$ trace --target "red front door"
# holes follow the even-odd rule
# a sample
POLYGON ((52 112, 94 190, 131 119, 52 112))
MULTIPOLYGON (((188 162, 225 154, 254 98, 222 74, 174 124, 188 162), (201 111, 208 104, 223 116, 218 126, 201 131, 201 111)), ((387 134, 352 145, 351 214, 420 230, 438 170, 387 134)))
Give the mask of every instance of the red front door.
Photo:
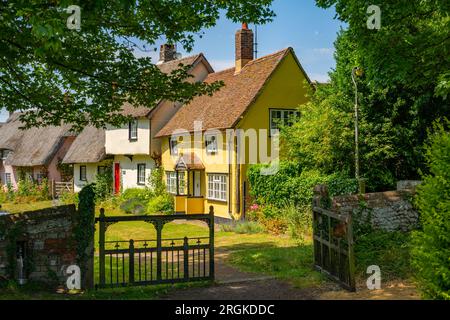
POLYGON ((120 182, 121 184, 120 177, 120 163, 115 163, 114 172, 114 178, 115 186, 114 188, 115 194, 119 194, 120 192, 120 182))

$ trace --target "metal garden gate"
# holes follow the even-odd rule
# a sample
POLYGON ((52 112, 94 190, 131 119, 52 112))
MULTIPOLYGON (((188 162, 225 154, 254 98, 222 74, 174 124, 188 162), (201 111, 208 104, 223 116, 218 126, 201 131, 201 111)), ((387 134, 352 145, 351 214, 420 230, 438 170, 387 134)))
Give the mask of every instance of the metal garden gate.
POLYGON ((356 291, 355 282, 355 265, 353 241, 352 219, 351 214, 342 214, 323 208, 325 202, 329 201, 327 188, 324 186, 319 186, 315 188, 315 196, 313 202, 313 232, 314 254, 314 267, 337 282, 346 289, 352 291, 356 291))
POLYGON ((96 220, 99 224, 99 262, 97 288, 125 286, 135 286, 196 281, 214 280, 214 212, 212 206, 208 214, 191 215, 135 216, 120 216, 106 217, 102 208, 100 215, 96 220), (154 225, 156 232, 156 239, 143 240, 139 239, 132 239, 125 241, 106 240, 106 231, 110 225, 120 222, 132 222, 141 221, 154 225), (203 221, 207 223, 209 228, 209 237, 200 237, 163 239, 162 232, 164 225, 175 220, 203 221))

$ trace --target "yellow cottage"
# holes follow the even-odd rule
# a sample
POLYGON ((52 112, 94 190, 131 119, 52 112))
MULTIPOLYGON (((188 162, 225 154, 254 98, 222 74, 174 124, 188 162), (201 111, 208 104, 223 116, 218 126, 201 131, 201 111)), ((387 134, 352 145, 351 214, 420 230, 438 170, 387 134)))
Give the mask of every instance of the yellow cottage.
POLYGON ((195 214, 208 212, 210 205, 214 206, 215 215, 219 218, 235 220, 245 218, 246 209, 250 204, 248 200, 249 189, 246 173, 249 165, 255 163, 266 163, 270 161, 275 132, 280 124, 285 124, 297 111, 298 106, 307 102, 307 93, 311 82, 299 62, 292 47, 258 59, 253 59, 253 33, 244 23, 242 29, 236 33, 236 67, 207 75, 206 82, 222 81, 225 85, 212 96, 202 96, 183 106, 159 132, 156 136, 161 139, 162 162, 168 191, 175 195, 175 209, 177 213, 195 214))

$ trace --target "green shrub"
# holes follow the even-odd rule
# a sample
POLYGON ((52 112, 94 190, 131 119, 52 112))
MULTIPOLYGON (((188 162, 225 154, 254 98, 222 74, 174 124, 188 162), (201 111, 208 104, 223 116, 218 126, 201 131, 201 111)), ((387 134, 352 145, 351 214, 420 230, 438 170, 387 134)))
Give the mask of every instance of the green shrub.
POLYGON ((261 224, 257 222, 253 221, 248 221, 250 222, 239 222, 235 224, 229 224, 221 225, 221 230, 225 232, 234 232, 240 234, 256 234, 265 233, 266 231, 265 227, 261 224))
POLYGON ((152 187, 153 191, 156 196, 162 195, 167 192, 166 191, 166 186, 163 179, 164 175, 164 170, 162 167, 160 167, 153 169, 149 178, 149 182, 152 187))
POLYGON ((147 209, 147 213, 150 214, 173 214, 174 212, 174 202, 173 198, 170 194, 166 193, 165 194, 159 195, 153 198, 148 202, 147 209))
POLYGON ((145 213, 145 202, 137 198, 130 198, 132 199, 125 200, 120 206, 120 207, 125 213, 130 214, 141 214, 145 213))
POLYGON ((3 203, 5 203, 8 199, 8 194, 7 194, 6 190, 4 190, 3 186, 0 186, 0 204, 3 203))
MULTIPOLYGON (((441 124, 436 124, 434 133, 430 135, 429 142, 426 147, 426 158, 430 173, 423 176, 423 183, 417 189, 417 198, 416 203, 421 215, 422 230, 413 233, 412 263, 416 270, 416 276, 419 282, 424 297, 434 299, 445 299, 450 300, 450 132, 441 124)), ((446 125, 450 127, 450 121, 446 120, 446 125)))
POLYGON ((64 192, 60 195, 59 200, 64 204, 74 204, 78 206, 79 202, 79 200, 78 193, 72 192, 64 192))
POLYGON ((102 201, 112 196, 113 190, 113 181, 112 164, 107 164, 103 173, 99 173, 96 175, 94 188, 96 196, 96 201, 102 201))
POLYGON ((312 210, 308 207, 297 207, 290 204, 281 210, 281 214, 286 221, 288 228, 289 235, 296 240, 302 245, 305 241, 305 235, 312 234, 312 210))
POLYGON ((346 175, 341 173, 337 173, 330 175, 324 175, 315 170, 303 171, 297 163, 289 162, 281 162, 278 174, 265 176, 260 174, 261 169, 264 165, 255 165, 250 167, 248 171, 248 177, 250 185, 251 194, 259 204, 266 205, 271 205, 280 208, 284 207, 286 203, 301 207, 310 206, 312 201, 314 187, 318 184, 329 184, 330 196, 356 193, 358 185, 355 179, 351 179, 346 175))
POLYGON ((121 198, 121 200, 124 201, 132 199, 138 199, 139 201, 146 202, 153 198, 155 196, 154 195, 153 191, 148 188, 129 188, 131 189, 127 189, 122 193, 121 198))

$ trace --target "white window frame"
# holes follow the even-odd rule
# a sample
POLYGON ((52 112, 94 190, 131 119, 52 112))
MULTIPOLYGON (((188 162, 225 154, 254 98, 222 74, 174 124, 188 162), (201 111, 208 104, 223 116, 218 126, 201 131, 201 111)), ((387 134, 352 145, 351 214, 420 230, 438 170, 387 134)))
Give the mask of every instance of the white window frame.
MULTIPOLYGON (((166 183, 167 191, 171 194, 177 195, 177 187, 176 183, 177 179, 177 172, 173 171, 167 171, 166 174, 166 183)), ((186 183, 185 179, 186 177, 186 173, 182 171, 180 171, 179 173, 178 171, 179 181, 179 188, 178 186, 179 191, 179 195, 185 195, 186 193, 186 183)))
POLYGON ((218 139, 217 135, 213 134, 208 134, 210 135, 205 135, 205 143, 206 153, 209 155, 213 155, 218 153, 218 139))
POLYGON ((85 182, 87 182, 87 166, 85 165, 81 165, 79 168, 79 180, 85 182), (84 168, 84 180, 83 177, 82 172, 82 168, 84 168))
POLYGON ((12 174, 10 172, 6 172, 8 173, 5 173, 5 184, 6 186, 11 185, 12 185, 12 174))
POLYGON ((207 184, 208 188, 208 192, 207 192, 209 201, 210 200, 223 202, 227 202, 228 186, 228 175, 226 174, 222 174, 212 173, 207 175, 208 177, 208 182, 207 184))
POLYGON ((269 122, 270 128, 270 132, 271 136, 274 135, 277 130, 280 130, 280 124, 283 125, 289 125, 288 121, 291 117, 292 116, 297 117, 301 116, 298 110, 292 109, 281 109, 271 108, 270 110, 269 108, 270 116, 270 124, 269 122), (275 123, 274 118, 274 113, 276 112, 280 112, 280 118, 276 118, 278 119, 282 120, 280 122, 282 123, 275 123), (287 117, 284 115, 288 114, 288 116, 287 117))
POLYGON ((137 164, 137 184, 140 185, 145 185, 146 183, 146 164, 144 163, 141 163, 137 164))
POLYGON ((169 140, 170 155, 175 156, 179 155, 179 151, 178 146, 179 146, 179 142, 177 137, 170 137, 169 140))
POLYGON ((138 139, 138 120, 136 119, 134 120, 129 122, 129 140, 132 141, 137 141, 138 139))

